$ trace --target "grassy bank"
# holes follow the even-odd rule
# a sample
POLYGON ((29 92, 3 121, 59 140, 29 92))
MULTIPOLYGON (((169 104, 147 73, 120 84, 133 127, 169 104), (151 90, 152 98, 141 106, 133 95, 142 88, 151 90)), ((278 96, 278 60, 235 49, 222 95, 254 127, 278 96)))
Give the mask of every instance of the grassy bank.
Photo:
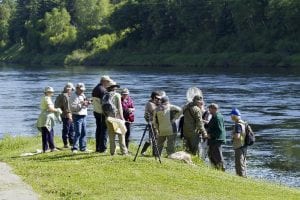
POLYGON ((198 54, 176 53, 147 53, 129 52, 125 50, 117 50, 105 53, 103 52, 99 53, 91 52, 84 50, 78 50, 71 52, 49 54, 49 53, 40 54, 27 52, 22 45, 17 44, 6 50, 1 52, 0 53, 0 62, 15 63, 23 65, 58 65, 56 66, 70 65, 79 66, 77 65, 96 66, 160 66, 179 67, 184 68, 189 67, 195 69, 203 68, 208 69, 220 68, 225 69, 229 68, 244 69, 287 69, 300 72, 300 54, 288 55, 282 55, 274 53, 262 53, 258 52, 254 53, 246 53, 230 52, 211 54, 198 54))
MULTIPOLYGON (((107 154, 85 153, 73 154, 68 150, 25 157, 20 157, 21 153, 33 151, 38 148, 40 148, 41 138, 37 137, 29 138, 19 137, 15 138, 9 137, 5 137, 0 143, 0 161, 6 162, 11 165, 15 173, 21 176, 40 195, 42 199, 152 199, 259 199, 299 199, 300 191, 296 189, 293 189, 256 180, 242 178, 210 169, 200 162, 193 166, 164 158, 162 164, 150 157, 138 157, 137 161, 133 162, 133 156, 116 156, 112 157, 107 154)), ((57 146, 63 146, 57 137, 57 146)), ((88 141, 91 148, 94 146, 93 141, 88 141)))

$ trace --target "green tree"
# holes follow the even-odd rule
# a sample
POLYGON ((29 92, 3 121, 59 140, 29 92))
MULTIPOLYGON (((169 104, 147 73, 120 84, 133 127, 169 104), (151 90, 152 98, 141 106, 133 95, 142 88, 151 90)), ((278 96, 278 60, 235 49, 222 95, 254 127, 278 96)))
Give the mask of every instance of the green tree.
POLYGON ((73 45, 76 40, 77 32, 76 28, 70 24, 71 19, 69 14, 65 8, 57 9, 59 8, 55 8, 50 12, 45 14, 45 15, 44 19, 39 22, 43 24, 45 28, 45 29, 43 33, 41 33, 42 39, 42 45, 43 49, 48 49, 49 46, 57 50, 63 50, 67 49, 71 46, 73 45))
POLYGON ((5 0, 1 2, 0 3, 0 48, 6 46, 9 41, 9 25, 11 17, 13 14, 15 5, 13 0, 5 0))
POLYGON ((106 19, 110 11, 110 5, 109 0, 88 0, 90 1, 82 0, 75 0, 74 7, 74 18, 75 16, 74 23, 75 23, 77 28, 78 28, 78 33, 79 41, 83 41, 81 42, 87 41, 96 36, 99 34, 101 29, 107 25, 107 21, 106 19))

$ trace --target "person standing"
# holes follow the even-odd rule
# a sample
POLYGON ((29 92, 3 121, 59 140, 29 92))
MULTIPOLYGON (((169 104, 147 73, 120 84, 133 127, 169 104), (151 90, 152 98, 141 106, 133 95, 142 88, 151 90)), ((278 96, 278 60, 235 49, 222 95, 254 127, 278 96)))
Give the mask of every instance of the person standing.
POLYGON ((125 124, 123 113, 122 105, 121 100, 121 96, 120 94, 116 92, 116 89, 120 87, 116 82, 112 81, 111 81, 107 89, 108 94, 106 95, 110 95, 111 100, 110 101, 113 105, 110 107, 114 109, 113 110, 109 112, 107 112, 104 109, 104 113, 112 114, 107 116, 106 124, 108 129, 109 140, 110 144, 110 153, 111 155, 115 155, 116 147, 115 140, 115 136, 118 135, 120 149, 122 155, 128 155, 128 150, 125 143, 125 136, 126 130, 123 135, 123 132, 118 132, 115 130, 119 129, 114 127, 121 127, 120 123, 124 122, 125 124))
POLYGON ((38 118, 37 123, 37 127, 40 132, 41 130, 42 136, 42 149, 44 153, 51 151, 57 151, 57 150, 54 143, 54 133, 53 128, 54 126, 56 121, 60 121, 60 114, 62 114, 62 112, 60 108, 55 108, 51 98, 53 96, 54 92, 53 88, 48 86, 44 88, 44 95, 41 100, 40 106, 41 112, 38 118))
POLYGON ((87 143, 86 134, 87 132, 86 127, 87 123, 86 121, 87 113, 87 109, 90 103, 91 103, 86 97, 84 93, 86 89, 84 83, 78 83, 76 86, 76 91, 72 95, 70 98, 70 104, 74 126, 75 133, 73 146, 72 148, 72 152, 77 154, 78 150, 79 150, 83 152, 90 152, 87 148, 87 143))
POLYGON ((231 120, 235 123, 233 127, 232 134, 233 146, 235 154, 235 168, 237 176, 246 177, 246 162, 247 146, 243 145, 245 144, 245 138, 246 134, 245 127, 245 122, 241 119, 241 115, 240 111, 236 108, 233 108, 230 114, 231 116, 231 120))
POLYGON ((93 114, 96 120, 96 130, 95 134, 96 146, 96 152, 102 153, 106 152, 107 148, 107 128, 105 120, 106 119, 102 109, 102 99, 107 90, 109 83, 113 80, 108 76, 105 75, 100 78, 100 83, 96 85, 92 92, 92 102, 94 110, 93 114))
POLYGON ((210 114, 211 112, 212 117, 208 124, 208 132, 207 136, 208 138, 208 147, 209 145, 208 154, 211 163, 215 168, 220 170, 225 171, 224 161, 222 151, 222 146, 226 141, 226 132, 224 124, 224 119, 222 115, 218 110, 219 110, 219 106, 217 104, 213 103, 208 106, 210 114))
POLYGON ((135 109, 134 107, 134 103, 132 99, 129 95, 129 90, 126 88, 124 88, 121 92, 121 101, 123 110, 123 114, 125 122, 125 124, 127 131, 125 135, 125 143, 128 150, 129 146, 129 140, 131 132, 131 125, 133 121, 134 123, 134 113, 135 109))
POLYGON ((183 107, 183 113, 184 117, 183 126, 183 133, 185 141, 185 145, 186 151, 194 155, 196 155, 198 150, 198 146, 200 141, 200 137, 206 138, 207 137, 207 133, 204 127, 204 123, 202 117, 202 110, 201 108, 203 104, 203 97, 199 95, 196 95, 193 97, 193 101, 189 103, 183 107))
MULTIPOLYGON (((154 91, 151 93, 150 100, 146 103, 145 107, 144 118, 145 120, 148 124, 149 125, 153 127, 153 123, 152 125, 153 119, 153 113, 158 105, 160 104, 161 94, 161 93, 157 91, 154 91)), ((141 155, 144 156, 147 150, 151 143, 151 140, 150 135, 147 141, 145 142, 141 151, 141 155)), ((152 134, 155 136, 155 133, 150 132, 151 131, 153 130, 154 132, 156 131, 152 128, 150 128, 149 132, 149 134, 152 134)), ((153 156, 154 154, 154 148, 153 150, 153 156)))
POLYGON ((70 106, 69 101, 71 95, 75 88, 74 87, 72 83, 68 82, 65 86, 62 93, 58 95, 55 101, 55 107, 57 107, 61 109, 62 110, 62 114, 61 116, 63 124, 62 133, 62 138, 64 146, 64 148, 69 148, 69 147, 70 144, 71 148, 73 146, 74 134, 74 129, 72 115, 70 106), (69 143, 69 145, 68 146, 68 141, 69 143))
POLYGON ((175 152, 175 143, 177 131, 177 127, 176 126, 175 121, 181 114, 181 108, 177 106, 171 104, 170 105, 168 96, 165 96, 161 98, 161 103, 155 110, 153 116, 153 123, 156 130, 158 130, 158 137, 157 141, 158 151, 159 155, 161 155, 164 145, 164 144, 167 139, 167 155, 170 155, 175 152))

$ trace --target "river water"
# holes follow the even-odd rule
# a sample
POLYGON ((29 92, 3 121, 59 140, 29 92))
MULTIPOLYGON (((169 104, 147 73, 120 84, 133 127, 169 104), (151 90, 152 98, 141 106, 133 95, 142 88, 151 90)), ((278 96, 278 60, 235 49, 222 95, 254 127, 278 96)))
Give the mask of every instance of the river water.
MULTIPOLYGON (((257 142, 248 149, 248 176, 263 179, 281 184, 300 188, 300 74, 287 73, 284 69, 280 73, 260 72, 249 72, 245 73, 228 71, 210 72, 203 70, 188 72, 190 69, 176 70, 169 67, 149 69, 142 67, 123 68, 113 67, 100 68, 92 67, 48 67, 44 68, 40 67, 8 66, 0 65, 0 139, 4 134, 17 135, 27 135, 32 136, 37 134, 35 123, 40 111, 39 107, 40 99, 43 94, 43 87, 50 85, 56 90, 55 96, 60 93, 66 82, 76 83, 81 82, 85 83, 87 88, 86 94, 89 98, 93 88, 99 81, 101 75, 109 75, 123 87, 128 87, 136 105, 136 120, 133 126, 132 140, 139 142, 145 126, 143 116, 144 106, 153 90, 165 90, 172 104, 183 106, 186 102, 186 92, 189 87, 195 86, 202 89, 206 104, 214 102, 219 104, 221 112, 224 116, 226 125, 228 141, 224 148, 224 154, 226 161, 226 168, 229 173, 234 173, 234 156, 230 139, 230 131, 232 124, 229 114, 232 107, 238 107, 242 114, 242 118, 251 124, 257 136, 257 142)), ((95 126, 95 121, 92 114, 92 108, 90 108, 88 118, 88 135, 94 138, 95 126)), ((60 124, 55 129, 55 134, 60 136, 60 124)))

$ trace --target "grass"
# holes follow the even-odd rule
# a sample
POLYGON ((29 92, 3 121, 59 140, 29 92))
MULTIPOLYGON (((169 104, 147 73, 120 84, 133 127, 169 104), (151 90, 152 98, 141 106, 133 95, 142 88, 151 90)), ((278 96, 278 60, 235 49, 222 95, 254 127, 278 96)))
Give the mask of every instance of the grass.
MULTIPOLYGON (((162 158, 162 165, 152 157, 138 157, 135 163, 132 156, 109 156, 108 154, 86 153, 71 154, 70 150, 66 150, 62 151, 25 157, 20 157, 21 153, 33 151, 41 146, 41 137, 14 137, 6 136, 0 142, 0 161, 5 162, 12 166, 14 172, 22 177, 41 197, 41 199, 150 199, 256 199, 299 199, 300 191, 294 188, 290 188, 251 179, 245 179, 229 174, 210 169, 198 160, 194 166, 185 164, 181 162, 162 158)), ((60 139, 56 138, 56 142, 58 146, 62 146, 60 139)), ((89 141, 89 147, 94 147, 94 140, 89 141)), ((134 146, 132 151, 135 152, 134 146)))

